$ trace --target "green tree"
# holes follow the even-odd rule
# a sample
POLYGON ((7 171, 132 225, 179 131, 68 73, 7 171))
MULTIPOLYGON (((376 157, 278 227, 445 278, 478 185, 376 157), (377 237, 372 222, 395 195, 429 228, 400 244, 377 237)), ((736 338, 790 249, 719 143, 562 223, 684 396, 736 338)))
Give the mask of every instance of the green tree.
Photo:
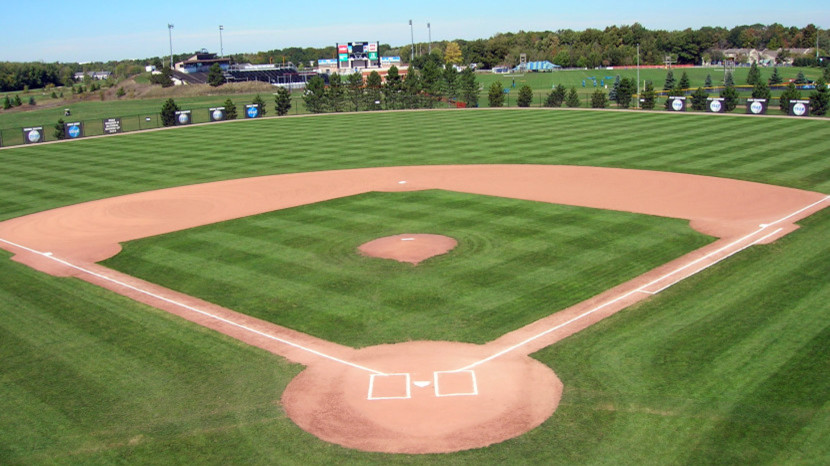
POLYGON ((422 85, 419 74, 416 71, 412 70, 407 74, 403 83, 402 102, 404 108, 416 109, 422 107, 422 85))
POLYGON ((22 105, 22 101, 19 94, 18 93, 15 97, 13 101, 13 106, 18 107, 22 105))
POLYGON ((467 107, 478 107, 479 90, 477 81, 473 69, 467 66, 460 74, 460 86, 461 100, 465 103, 467 107))
POLYGON ((372 71, 367 78, 366 83, 366 88, 367 108, 371 110, 377 110, 381 109, 382 90, 382 79, 377 71, 372 71))
POLYGON ((119 87, 117 91, 116 92, 116 96, 119 98, 124 97, 126 94, 126 92, 123 87, 119 87))
POLYGON ((823 76, 816 80, 816 90, 810 94, 810 111, 812 115, 822 116, 826 114, 828 110, 828 106, 830 99, 830 90, 828 90, 827 84, 823 76))
POLYGON ((65 126, 65 122, 63 119, 59 119, 55 125, 53 134, 56 139, 61 140, 66 138, 65 126))
POLYGON ((705 111, 707 102, 707 94, 702 87, 698 87, 695 92, 691 96, 691 105, 693 110, 698 111, 705 111))
POLYGON ((225 81, 223 73, 219 64, 215 63, 211 65, 208 74, 207 81, 210 86, 215 87, 221 86, 225 81))
POLYGON ((171 97, 163 105, 161 111, 161 118, 163 126, 175 126, 176 122, 176 112, 180 110, 180 108, 171 97))
POLYGON ((704 87, 709 88, 711 88, 713 85, 711 74, 707 74, 706 78, 705 79, 704 87))
POLYGON ((759 98, 766 99, 768 102, 771 97, 770 89, 767 83, 760 78, 755 84, 751 95, 753 99, 754 98, 759 98))
POLYGON ((617 95, 621 81, 620 75, 616 75, 614 83, 608 95, 608 99, 611 101, 616 101, 617 99, 617 95))
POLYGON ((797 84, 806 84, 807 80, 803 72, 804 71, 799 71, 799 72, 796 77, 794 83, 797 84))
POLYGON ((678 84, 678 88, 685 90, 690 88, 691 87, 690 80, 686 71, 684 71, 681 76, 681 78, 678 84))
POLYGON ((531 87, 526 84, 520 88, 518 96, 517 103, 519 107, 528 107, 531 105, 533 94, 531 87))
POLYGON ((364 81, 361 73, 352 73, 347 79, 347 87, 346 91, 348 100, 353 108, 353 111, 359 111, 364 101, 364 81))
POLYGON ((160 74, 152 74, 150 78, 150 83, 160 85, 164 88, 170 87, 174 84, 172 80, 172 70, 169 68, 163 68, 160 72, 160 74))
POLYGON ((789 112, 790 101, 795 100, 801 99, 801 93, 796 87, 794 83, 790 82, 787 87, 782 93, 779 99, 779 103, 781 111, 785 113, 789 112))
POLYGON ((563 84, 559 84, 553 89, 546 99, 545 104, 546 107, 561 107, 565 100, 566 95, 567 91, 563 84))
POLYGON ((771 85, 779 84, 783 82, 783 78, 779 75, 778 66, 774 67, 773 72, 768 81, 768 84, 771 85))
POLYGON ((223 105, 225 109, 225 115, 227 120, 235 120, 238 116, 236 106, 230 98, 227 98, 223 105))
POLYGON ((267 112, 265 103, 261 96, 257 94, 252 101, 252 104, 257 105, 258 105, 259 109, 259 112, 260 116, 265 116, 267 112))
POLYGON ((450 102, 454 101, 458 98, 459 92, 459 76, 455 67, 447 65, 444 69, 442 76, 443 93, 450 102))
POLYGON ((3 109, 6 110, 12 108, 12 103, 8 95, 6 95, 3 102, 3 109))
POLYGON ((431 108, 434 106, 434 102, 442 97, 441 92, 441 72, 437 64, 433 61, 427 61, 420 73, 421 83, 422 90, 426 93, 424 107, 431 108))
POLYGON ((30 106, 34 106, 36 105, 36 101, 34 97, 35 96, 30 96, 28 100, 28 105, 30 106))
POLYGON ((500 81, 497 81, 492 83, 488 90, 488 103, 489 107, 503 107, 505 99, 504 89, 500 81))
POLYGON ((574 108, 578 108, 581 104, 577 92, 576 87, 571 87, 566 98, 566 103, 567 107, 574 108))
MULTIPOLYGON (((396 66, 389 67, 387 74, 386 79, 383 85, 382 91, 387 109, 397 109, 401 108, 401 96, 403 85, 403 81, 396 66)), ((448 69, 452 69, 450 66, 448 69)))
POLYGON ((739 98, 738 93, 734 86, 730 85, 724 88, 720 94, 720 95, 724 100, 723 102, 726 112, 730 112, 734 110, 737 106, 739 98))
POLYGON ((289 91, 284 87, 278 87, 277 91, 275 95, 275 111, 278 116, 283 116, 287 115, 292 106, 291 101, 291 96, 289 91))
POLYGON ((646 110, 654 110, 656 103, 656 94, 653 83, 651 81, 647 81, 643 93, 643 101, 641 107, 646 110))
POLYGON ((626 109, 630 107, 632 97, 636 92, 636 82, 635 78, 628 77, 622 79, 619 84, 617 91, 617 105, 621 108, 626 109))
POLYGON ((669 69, 667 73, 665 82, 663 90, 670 90, 675 88, 676 86, 676 81, 673 74, 673 70, 669 69))
POLYGON ((345 100, 345 89, 342 83, 341 76, 337 73, 333 73, 329 79, 329 86, 325 93, 326 109, 331 112, 344 112, 346 103, 345 100))
POLYGON ((313 76, 308 82, 303 97, 306 109, 311 113, 323 113, 326 107, 325 84, 323 80, 320 76, 313 76))
POLYGON ((591 108, 606 108, 608 100, 606 94, 602 88, 598 88, 592 93, 591 100, 591 108))
POLYGON ((733 76, 731 72, 726 72, 724 79, 724 86, 734 86, 734 81, 733 76))
POLYGON ((760 71, 757 65, 757 62, 753 62, 748 73, 747 77, 747 81, 746 81, 748 85, 754 85, 758 83, 758 82, 762 80, 761 76, 760 71))

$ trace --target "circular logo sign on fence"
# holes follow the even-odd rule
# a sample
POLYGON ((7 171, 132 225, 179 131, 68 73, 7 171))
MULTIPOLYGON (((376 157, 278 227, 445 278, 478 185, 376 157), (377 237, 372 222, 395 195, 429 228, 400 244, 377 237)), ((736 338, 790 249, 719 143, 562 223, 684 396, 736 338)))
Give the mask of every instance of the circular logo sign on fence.
POLYGON ((679 99, 674 99, 672 103, 672 108, 676 111, 681 111, 683 108, 683 101, 679 99))
POLYGON ((213 120, 217 121, 225 119, 224 118, 224 112, 221 110, 214 110, 212 113, 213 120))
POLYGON ((40 141, 41 137, 41 132, 37 130, 33 130, 28 132, 27 137, 30 143, 36 143, 40 141))
POLYGON ((259 112, 259 108, 256 106, 251 106, 247 108, 247 112, 248 118, 255 118, 257 117, 259 112))
POLYGON ((793 107, 793 111, 794 115, 799 116, 803 116, 806 112, 806 108, 804 104, 800 103, 796 103, 793 107))
POLYGON ((761 102, 755 101, 750 105, 750 109, 751 113, 755 114, 759 114, 763 112, 763 105, 761 102))
POLYGON ((189 115, 185 113, 183 113, 178 116, 178 120, 180 124, 187 124, 189 121, 189 115))
POLYGON ((717 100, 714 100, 710 102, 710 108, 711 112, 719 113, 722 109, 722 105, 721 101, 717 100))
POLYGON ((76 138, 80 136, 81 132, 80 127, 77 125, 70 125, 68 129, 67 133, 70 138, 76 138))

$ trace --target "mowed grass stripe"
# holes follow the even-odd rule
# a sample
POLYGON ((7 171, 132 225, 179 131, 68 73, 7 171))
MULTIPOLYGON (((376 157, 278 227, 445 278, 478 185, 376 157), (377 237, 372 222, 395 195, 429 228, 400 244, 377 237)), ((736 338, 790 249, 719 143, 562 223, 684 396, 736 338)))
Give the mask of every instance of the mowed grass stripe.
POLYGON ((416 340, 457 340, 481 343, 589 297, 710 241, 688 229, 685 222, 612 212, 437 191, 405 193, 371 193, 198 228, 192 231, 137 241, 139 246, 125 245, 125 252, 106 262, 113 267, 218 304, 339 343, 360 347, 374 344, 416 340), (460 248, 417 267, 385 260, 364 257, 355 251, 360 244, 374 238, 407 232, 444 234, 458 239, 460 248), (546 245, 537 249, 513 248, 513 239, 531 236, 546 245), (589 235, 555 235, 559 224, 582 225, 589 235), (458 329, 448 324, 454 320, 478 319, 458 329))

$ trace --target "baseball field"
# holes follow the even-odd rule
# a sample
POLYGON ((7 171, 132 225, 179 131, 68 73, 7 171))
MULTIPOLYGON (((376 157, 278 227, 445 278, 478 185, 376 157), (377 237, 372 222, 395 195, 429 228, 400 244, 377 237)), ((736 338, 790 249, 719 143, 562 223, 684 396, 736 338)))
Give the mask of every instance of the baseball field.
MULTIPOLYGON (((779 463, 820 464, 830 459, 830 362, 824 353, 830 344, 830 218, 823 208, 830 189, 827 121, 727 116, 545 110, 541 109, 380 113, 242 121, 2 150, 0 232, 3 250, 0 320, 0 463, 72 462, 349 463, 779 463), (387 425, 385 444, 403 436, 398 407, 410 401, 394 391, 394 368, 376 369, 386 345, 420 352, 424 341, 456 342, 471 352, 460 370, 435 372, 435 397, 454 375, 479 374, 481 386, 442 401, 457 403, 487 394, 487 383, 534 388, 534 378, 512 380, 508 364, 483 367, 499 354, 478 351, 536 324, 547 336, 547 319, 702 250, 752 240, 672 286, 639 286, 637 302, 577 332, 529 348, 526 375, 549 369, 561 383, 557 403, 548 401, 543 385, 529 397, 551 408, 532 428, 470 443, 472 449, 444 446, 424 451, 463 451, 435 454, 394 454, 363 451, 421 451, 411 445, 385 450, 359 439, 365 414, 355 409, 354 423, 335 401, 311 394, 314 377, 339 370, 325 365, 313 369, 301 356, 246 339, 105 286, 88 277, 56 277, 7 259, 26 245, 48 262, 54 256, 37 248, 36 234, 53 233, 56 258, 93 257, 111 270, 306 336, 353 366, 370 367, 369 402, 387 425), (201 183, 219 199, 239 197, 252 211, 146 235, 137 221, 104 254, 70 245, 77 230, 90 245, 109 232, 108 219, 69 213, 20 234, 21 216, 82 203, 201 183), (742 218, 717 210, 717 196, 676 185, 710 176, 740 181, 722 196, 722 205, 761 211, 786 196, 793 200, 770 218, 769 226, 799 213, 797 228, 754 239, 722 218, 742 218), (359 255, 357 247, 375 238, 414 233, 446 234, 459 242, 453 250, 415 265, 359 255), (601 192, 600 201, 560 201, 546 192, 564 188, 601 192), (325 436, 326 408, 358 440, 325 436), (668 172, 672 185, 648 197, 656 172, 668 172), (682 192, 688 208, 676 214, 662 194, 682 192), (254 184, 221 184, 236 179, 263 180, 276 191, 258 191, 254 184), (625 189, 628 173, 655 175, 625 189), (635 199, 603 204, 619 188, 635 199), (313 417, 297 405, 303 400, 315 403, 313 417), (359 180, 354 192, 340 184, 351 177, 359 180)), ((178 209, 144 198, 107 208, 117 222, 148 209, 171 223, 220 205, 190 196, 178 209)), ((323 387, 345 382, 367 397, 361 380, 346 373, 323 387)))

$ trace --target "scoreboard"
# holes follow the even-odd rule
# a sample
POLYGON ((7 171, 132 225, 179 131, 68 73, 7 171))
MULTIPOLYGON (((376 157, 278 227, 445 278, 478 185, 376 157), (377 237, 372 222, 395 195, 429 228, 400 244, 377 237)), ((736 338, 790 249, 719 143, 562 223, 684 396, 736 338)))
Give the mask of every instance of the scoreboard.
POLYGON ((346 44, 337 44, 338 56, 338 68, 352 68, 359 67, 363 68, 374 67, 380 67, 380 60, 378 48, 378 42, 350 42, 346 44))

